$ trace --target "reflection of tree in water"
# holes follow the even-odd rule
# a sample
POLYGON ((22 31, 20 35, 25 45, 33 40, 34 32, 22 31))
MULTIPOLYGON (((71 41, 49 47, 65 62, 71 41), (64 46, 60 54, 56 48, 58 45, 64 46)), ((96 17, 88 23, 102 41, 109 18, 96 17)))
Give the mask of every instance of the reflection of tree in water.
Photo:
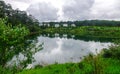
POLYGON ((42 35, 40 36, 53 38, 57 37, 71 39, 79 40, 90 41, 94 41, 107 42, 113 42, 113 40, 117 40, 112 38, 107 38, 93 37, 81 36, 70 34, 66 34, 54 33, 55 34, 45 33, 45 32, 40 34, 42 35))
POLYGON ((32 63, 34 60, 33 55, 37 52, 42 49, 42 44, 38 44, 37 42, 39 41, 35 40, 32 40, 26 39, 28 40, 25 40, 21 48, 18 49, 25 49, 18 52, 19 53, 12 55, 14 56, 10 58, 13 59, 9 61, 8 64, 8 65, 12 65, 16 64, 18 67, 23 68, 27 67, 27 65, 32 63))

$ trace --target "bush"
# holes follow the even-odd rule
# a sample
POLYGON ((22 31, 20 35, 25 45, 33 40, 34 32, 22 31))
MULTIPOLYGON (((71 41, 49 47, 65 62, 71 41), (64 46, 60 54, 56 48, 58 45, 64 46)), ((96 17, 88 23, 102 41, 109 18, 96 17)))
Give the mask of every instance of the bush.
POLYGON ((120 45, 114 45, 116 46, 112 46, 108 49, 110 50, 106 49, 104 51, 103 57, 107 58, 120 59, 120 45))

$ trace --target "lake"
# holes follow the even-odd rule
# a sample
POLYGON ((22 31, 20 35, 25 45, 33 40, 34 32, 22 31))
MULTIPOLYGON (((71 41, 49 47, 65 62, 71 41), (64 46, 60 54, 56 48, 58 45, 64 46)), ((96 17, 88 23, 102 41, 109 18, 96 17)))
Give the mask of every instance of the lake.
POLYGON ((76 40, 72 38, 70 39, 66 38, 66 36, 62 37, 64 38, 56 37, 53 38, 40 36, 37 39, 39 44, 44 43, 43 46, 43 50, 40 51, 35 54, 34 57, 36 62, 32 63, 35 65, 38 64, 45 65, 57 63, 62 63, 73 62, 77 62, 81 61, 84 57, 85 56, 89 55, 91 53, 95 54, 100 52, 103 48, 108 48, 111 44, 111 42, 101 42, 97 41, 99 42, 92 41, 76 40))
MULTIPOLYGON (((43 49, 34 54, 33 56, 35 60, 32 64, 29 65, 32 66, 37 65, 39 64, 45 66, 50 64, 59 63, 65 63, 72 62, 77 63, 75 62, 80 62, 83 58, 91 53, 96 55, 98 53, 104 48, 107 48, 113 43, 109 42, 103 42, 91 40, 87 41, 81 39, 67 38, 66 35, 63 35, 63 37, 56 36, 54 37, 42 36, 38 36, 36 42, 37 40, 37 44, 42 44, 43 42, 43 49)), ((20 55, 20 59, 22 56, 23 55, 20 55)), ((74 37, 73 35, 72 37, 74 37)), ((15 58, 14 59, 15 61, 15 58)))

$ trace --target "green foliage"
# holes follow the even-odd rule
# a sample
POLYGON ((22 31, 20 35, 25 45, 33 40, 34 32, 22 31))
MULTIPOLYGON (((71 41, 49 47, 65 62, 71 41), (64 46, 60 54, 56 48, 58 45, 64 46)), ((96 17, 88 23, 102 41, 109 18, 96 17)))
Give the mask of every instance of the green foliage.
POLYGON ((12 74, 12 73, 9 69, 5 68, 4 68, 0 66, 0 73, 3 74, 12 74))
POLYGON ((0 27, 1 25, 0 30, 0 55, 1 61, 0 59, 0 64, 4 66, 9 59, 8 58, 8 57, 12 57, 14 53, 17 53, 15 52, 20 50, 16 50, 16 47, 20 46, 20 43, 25 39, 23 38, 29 34, 29 30, 28 30, 24 27, 16 26, 18 27, 11 27, 11 25, 6 25, 6 23, 5 25, 6 21, 2 19, 0 19, 0 27))
POLYGON ((1 25, 0 30, 0 71, 3 71, 1 72, 0 73, 2 74, 6 74, 7 70, 11 72, 8 73, 11 74, 9 73, 13 74, 18 71, 26 67, 27 65, 27 64, 31 63, 34 59, 33 60, 32 55, 36 53, 38 51, 42 49, 42 47, 41 49, 42 45, 35 46, 37 45, 34 43, 30 43, 29 40, 28 42, 26 38, 29 34, 29 30, 24 27, 20 26, 22 25, 12 27, 11 24, 7 25, 6 24, 6 20, 4 19, 0 19, 0 27, 1 25), (19 55, 21 52, 22 56, 23 54, 26 59, 22 60, 18 60, 18 64, 15 63, 12 68, 12 66, 7 66, 7 62, 8 62, 15 56, 19 55))
POLYGON ((4 1, 0 1, 0 18, 6 18, 7 16, 6 25, 8 24, 8 26, 10 22, 11 24, 11 26, 18 26, 20 24, 23 26, 27 27, 30 31, 31 32, 37 32, 41 29, 39 29, 39 24, 38 20, 37 20, 31 15, 26 15, 28 14, 24 11, 21 11, 17 9, 16 10, 12 9, 11 5, 10 4, 6 4, 4 1))
POLYGON ((0 41, 1 41, 6 44, 9 45, 11 45, 21 42, 21 40, 23 40, 25 36, 29 34, 29 30, 28 30, 24 27, 19 26, 15 27, 13 27, 10 25, 6 25, 5 22, 7 21, 0 19, 0 27, 1 25, 0 30, 0 41), (11 41, 11 42, 10 43, 10 41, 11 41))
POLYGON ((120 60, 111 59, 97 58, 89 57, 89 60, 83 60, 82 62, 78 63, 71 63, 52 65, 41 68, 34 69, 28 70, 24 70, 21 72, 17 74, 119 74, 120 72, 119 73, 120 69, 120 65, 119 67, 120 63, 120 60))
POLYGON ((120 27, 111 27, 97 26, 80 26, 82 27, 70 28, 66 28, 62 27, 56 28, 50 28, 42 29, 42 33, 55 34, 55 33, 62 34, 75 35, 75 36, 80 38, 81 37, 85 37, 96 38, 100 39, 98 38, 102 38, 105 39, 103 38, 109 39, 107 38, 112 39, 119 39, 120 37, 120 27))
POLYGON ((3 74, 7 74, 7 72, 13 74, 19 70, 20 70, 26 67, 28 63, 32 63, 30 62, 34 61, 32 57, 32 55, 36 53, 38 51, 42 49, 41 47, 43 46, 40 45, 36 46, 36 44, 30 44, 32 43, 28 40, 27 36, 31 34, 34 34, 40 31, 39 24, 38 20, 37 20, 31 15, 26 15, 28 14, 24 11, 21 11, 17 9, 16 10, 12 9, 11 5, 10 4, 6 4, 4 1, 0 1, 0 73, 3 74), (24 55, 25 58, 27 58, 21 61, 17 61, 20 63, 18 64, 15 63, 14 68, 12 67, 7 67, 7 62, 11 61, 11 60, 14 56, 18 56, 20 54, 24 55), (5 18, 7 19, 4 19, 5 18))
POLYGON ((120 56, 119 58, 120 54, 120 45, 119 44, 117 45, 112 45, 109 49, 111 50, 105 49, 104 48, 104 52, 103 57, 108 58, 114 58, 120 60, 120 56))

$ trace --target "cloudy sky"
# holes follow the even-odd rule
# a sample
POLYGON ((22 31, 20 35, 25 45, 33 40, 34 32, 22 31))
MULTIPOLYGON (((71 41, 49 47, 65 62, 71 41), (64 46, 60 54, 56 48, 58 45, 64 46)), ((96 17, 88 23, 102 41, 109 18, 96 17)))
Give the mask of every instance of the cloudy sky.
POLYGON ((7 3, 10 3, 14 9, 19 8, 21 10, 23 10, 30 14, 31 14, 40 21, 59 21, 64 20, 62 21, 71 20, 89 20, 93 19, 92 20, 96 19, 105 20, 120 20, 120 0, 3 0, 7 3))

